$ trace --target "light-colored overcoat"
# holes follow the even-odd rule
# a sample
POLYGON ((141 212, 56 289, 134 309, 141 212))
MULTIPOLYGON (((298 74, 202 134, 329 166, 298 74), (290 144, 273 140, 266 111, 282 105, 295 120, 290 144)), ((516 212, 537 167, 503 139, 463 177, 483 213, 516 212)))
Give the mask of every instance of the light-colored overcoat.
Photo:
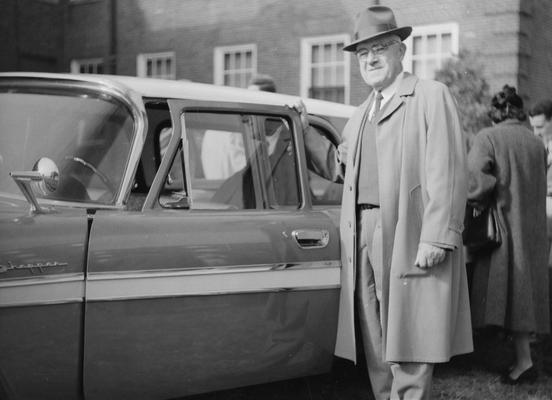
MULTIPOLYGON (((417 362, 446 362, 453 355, 472 351, 472 336, 466 275, 461 238, 467 193, 466 150, 454 101, 445 85, 434 81, 420 80, 413 75, 405 73, 395 94, 381 111, 376 125, 376 143, 378 158, 378 172, 383 241, 383 292, 381 302, 381 312, 384 359, 388 361, 417 362), (444 261, 428 270, 419 269, 414 263, 420 241, 451 248, 444 261)), ((344 146, 348 149, 340 227, 342 246, 342 283, 336 355, 356 361, 354 326, 354 300, 356 249, 356 192, 359 166, 357 149, 361 122, 370 102, 370 98, 357 109, 344 130, 344 146)))

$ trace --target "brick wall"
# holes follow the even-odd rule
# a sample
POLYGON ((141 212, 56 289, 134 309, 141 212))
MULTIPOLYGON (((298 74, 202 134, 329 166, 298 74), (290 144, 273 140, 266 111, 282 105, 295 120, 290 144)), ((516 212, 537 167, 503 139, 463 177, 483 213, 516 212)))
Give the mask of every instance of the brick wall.
MULTIPOLYGON (((50 62, 46 67, 68 72, 71 59, 107 57, 113 48, 117 50, 116 74, 136 75, 136 58, 139 53, 150 52, 175 51, 177 59, 177 78, 210 83, 214 81, 213 71, 214 47, 219 46, 256 43, 258 52, 258 71, 274 76, 280 93, 300 94, 300 50, 301 38, 326 35, 352 33, 354 16, 360 10, 377 1, 357 0, 259 0, 243 2, 239 0, 84 0, 69 3, 65 0, 0 0, 4 12, 0 20, 0 31, 6 39, 0 47, 0 70, 23 69, 24 54, 34 55, 34 66, 41 67, 40 62, 50 62), (117 5, 115 13, 117 28, 114 37, 111 28, 111 2, 117 5), (59 40, 65 29, 64 41, 59 40)), ((552 88, 549 78, 552 62, 549 52, 552 42, 552 2, 545 0, 386 0, 380 2, 393 8, 399 24, 416 26, 452 22, 459 23, 459 46, 478 55, 493 93, 506 83, 515 85, 528 103, 548 95, 552 88)), ((350 104, 359 104, 369 92, 359 74, 356 59, 352 56, 350 104)))
POLYGON ((110 44, 110 2, 106 0, 86 0, 80 2, 68 3, 66 11, 67 34, 65 40, 65 44, 66 52, 62 71, 69 72, 71 60, 76 59, 105 58, 109 56, 110 44))
POLYGON ((538 0, 526 1, 520 0, 522 5, 524 5, 521 22, 522 40, 522 56, 520 60, 520 74, 523 78, 524 86, 527 92, 529 101, 527 106, 530 106, 538 100, 546 98, 552 98, 552 4, 551 0, 538 0))
POLYGON ((51 72, 58 71, 62 63, 63 45, 63 15, 60 3, 54 1, 24 0, 0 0, 0 7, 1 11, 0 24, 0 71, 47 71, 51 72))

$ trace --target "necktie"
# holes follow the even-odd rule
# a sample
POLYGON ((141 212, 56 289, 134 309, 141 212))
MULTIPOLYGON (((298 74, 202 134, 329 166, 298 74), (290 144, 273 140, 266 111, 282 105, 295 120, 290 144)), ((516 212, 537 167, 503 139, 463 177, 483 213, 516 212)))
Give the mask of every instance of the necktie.
POLYGON ((378 114, 381 106, 381 102, 383 98, 383 96, 381 92, 379 90, 376 94, 375 102, 374 105, 374 109, 372 115, 371 121, 375 121, 376 117, 378 114))

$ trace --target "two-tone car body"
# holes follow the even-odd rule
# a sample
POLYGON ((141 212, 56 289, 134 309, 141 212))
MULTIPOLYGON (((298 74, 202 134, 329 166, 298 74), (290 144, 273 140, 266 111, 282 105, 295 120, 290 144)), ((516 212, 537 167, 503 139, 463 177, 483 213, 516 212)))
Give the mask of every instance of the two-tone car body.
MULTIPOLYGON (((23 73, 0 73, 0 399, 165 399, 214 390, 326 372, 330 369, 336 334, 341 267, 337 224, 341 188, 308 169, 301 119, 294 107, 297 97, 195 83, 142 79, 129 77, 23 73)), ((322 148, 338 144, 338 133, 354 107, 320 101, 304 99, 322 148)))

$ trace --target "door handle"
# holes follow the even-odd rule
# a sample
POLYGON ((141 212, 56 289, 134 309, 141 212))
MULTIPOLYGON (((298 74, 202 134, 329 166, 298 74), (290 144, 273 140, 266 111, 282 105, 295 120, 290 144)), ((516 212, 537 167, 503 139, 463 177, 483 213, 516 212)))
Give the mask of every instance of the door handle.
POLYGON ((292 231, 292 236, 300 248, 307 249, 317 249, 326 247, 328 245, 330 237, 328 230, 299 229, 292 231))

